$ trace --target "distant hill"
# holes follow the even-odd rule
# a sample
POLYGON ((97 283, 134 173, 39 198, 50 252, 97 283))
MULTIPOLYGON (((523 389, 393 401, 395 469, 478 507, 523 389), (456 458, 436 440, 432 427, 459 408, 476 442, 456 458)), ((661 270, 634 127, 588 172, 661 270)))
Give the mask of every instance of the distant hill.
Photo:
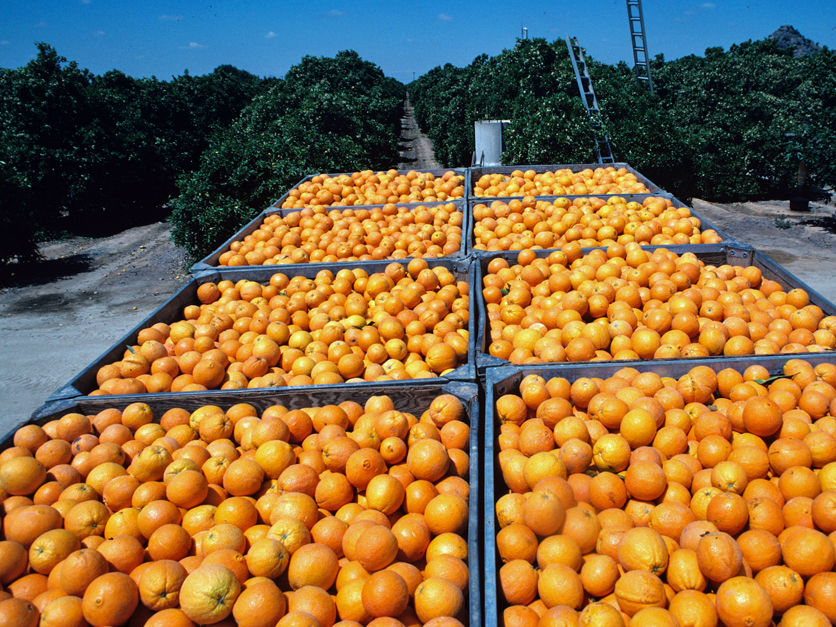
POLYGON ((811 56, 822 50, 822 46, 804 37, 793 27, 785 24, 768 37, 775 41, 779 49, 794 48, 794 57, 811 56))

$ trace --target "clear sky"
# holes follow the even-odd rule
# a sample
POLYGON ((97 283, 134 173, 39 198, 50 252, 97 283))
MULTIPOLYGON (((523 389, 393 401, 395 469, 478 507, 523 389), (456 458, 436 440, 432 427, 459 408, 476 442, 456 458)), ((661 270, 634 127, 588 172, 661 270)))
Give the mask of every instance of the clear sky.
MULTIPOLYGON (((348 0, 307 1, 269 0, 214 1, 182 0, 0 0, 0 67, 12 68, 24 65, 36 55, 35 42, 52 44, 59 54, 98 75, 115 68, 133 77, 155 76, 166 80, 183 73, 204 74, 225 63, 261 76, 281 76, 305 55, 330 56, 341 50, 352 49, 381 68, 387 74, 405 83, 440 64, 467 65, 479 54, 493 55, 513 46, 525 26, 530 37, 541 37, 550 41, 574 35, 593 58, 606 63, 633 62, 625 0, 584 0, 576 2, 548 2, 544 0, 483 0, 476 2, 425 0, 379 2, 348 0)), ((670 60, 691 54, 702 55, 706 48, 765 38, 782 25, 793 25, 804 37, 836 50, 836 2, 832 0, 646 0, 643 5, 650 57, 660 53, 670 60)))

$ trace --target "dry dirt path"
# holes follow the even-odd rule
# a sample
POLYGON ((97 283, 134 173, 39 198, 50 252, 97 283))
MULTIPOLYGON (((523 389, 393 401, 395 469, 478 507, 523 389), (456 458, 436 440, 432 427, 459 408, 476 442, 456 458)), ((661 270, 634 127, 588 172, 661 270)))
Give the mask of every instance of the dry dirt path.
POLYGON ((401 120, 402 129, 401 133, 400 158, 398 169, 439 169, 443 167, 435 159, 432 141, 421 131, 414 117, 414 110, 408 98, 407 98, 404 105, 404 116, 401 120))
POLYGON ((0 291, 0 436, 31 415, 53 392, 66 383, 185 285, 189 279, 183 252, 170 241, 170 226, 165 222, 134 228, 110 237, 97 239, 77 238, 45 244, 41 247, 44 263, 18 269, 14 279, 18 285, 0 291))

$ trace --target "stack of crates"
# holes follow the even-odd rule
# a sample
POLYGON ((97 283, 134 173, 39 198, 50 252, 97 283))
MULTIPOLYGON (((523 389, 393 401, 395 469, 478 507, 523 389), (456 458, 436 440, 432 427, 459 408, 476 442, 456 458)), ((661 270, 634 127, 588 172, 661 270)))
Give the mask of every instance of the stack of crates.
MULTIPOLYGON (((499 463, 501 424, 496 412, 496 399, 517 392, 524 377, 561 378, 571 383, 581 378, 607 379, 624 367, 677 379, 701 363, 716 372, 728 367, 742 370, 755 364, 777 375, 787 360, 775 355, 760 355, 669 360, 566 363, 513 363, 488 353, 492 340, 488 305, 482 293, 490 262, 500 258, 514 265, 521 250, 489 251, 475 238, 474 208, 500 200, 506 203, 526 198, 517 180, 531 181, 534 175, 565 170, 578 174, 594 170, 598 165, 570 164, 452 169, 453 175, 462 177, 463 194, 455 197, 426 198, 424 203, 395 202, 385 206, 413 212, 420 206, 452 205, 452 212, 462 214, 462 240, 459 250, 442 257, 427 260, 429 267, 442 267, 470 286, 467 327, 468 351, 460 365, 433 378, 377 381, 355 381, 335 384, 118 395, 98 395, 97 375, 103 367, 123 359, 126 347, 136 345, 139 332, 157 323, 170 323, 182 318, 185 308, 200 304, 198 290, 202 284, 245 279, 267 285, 275 273, 314 279, 321 270, 361 269, 371 275, 394 263, 406 266, 410 259, 373 259, 296 263, 286 258, 274 265, 223 265, 244 238, 255 233, 272 216, 285 217, 304 210, 299 194, 290 190, 211 254, 192 267, 192 281, 54 394, 33 414, 31 422, 45 424, 71 412, 92 416, 108 408, 122 409, 135 402, 147 403, 157 418, 173 407, 191 412, 207 404, 225 409, 246 402, 260 411, 276 404, 295 410, 352 400, 362 404, 373 396, 390 395, 396 402, 396 409, 419 416, 439 394, 452 394, 464 403, 471 430, 469 453, 470 518, 466 535, 470 573, 466 624, 492 627, 501 623, 506 604, 498 578, 502 560, 495 541, 500 527, 494 505, 508 492, 499 463), (515 186, 493 197, 485 197, 477 184, 485 176, 496 175, 515 186)), ((573 203, 591 200, 603 205, 615 197, 638 206, 653 198, 663 198, 669 208, 686 210, 706 230, 716 231, 718 241, 712 243, 642 246, 649 253, 661 247, 677 254, 691 254, 712 265, 756 266, 764 278, 776 282, 786 290, 802 288, 826 316, 836 315, 836 307, 754 247, 735 240, 626 164, 616 163, 612 170, 630 174, 643 191, 551 195, 535 196, 535 201, 573 203)), ((327 206, 326 211, 383 210, 384 202, 369 205, 327 206)), ((536 247, 535 258, 548 257, 560 249, 536 247)), ((412 171, 413 175, 443 176, 448 170, 412 171)), ((829 363, 828 356, 811 356, 810 363, 829 363)), ((14 431, 3 440, 3 448, 11 446, 14 431)), ((312 174, 292 189, 316 179, 312 174)), ((582 247, 583 255, 596 247, 582 247)))

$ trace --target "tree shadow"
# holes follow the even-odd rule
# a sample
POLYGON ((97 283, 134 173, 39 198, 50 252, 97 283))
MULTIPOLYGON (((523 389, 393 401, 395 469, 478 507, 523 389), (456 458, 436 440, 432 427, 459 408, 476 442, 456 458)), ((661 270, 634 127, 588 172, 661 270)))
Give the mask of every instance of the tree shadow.
POLYGON ((836 216, 828 215, 829 216, 812 218, 800 221, 799 224, 802 225, 812 226, 821 228, 831 233, 836 234, 836 216))
POLYGON ((27 261, 7 264, 0 268, 0 287, 23 287, 44 285, 60 279, 77 275, 89 271, 92 267, 93 257, 88 253, 80 253, 66 257, 55 259, 27 261))

